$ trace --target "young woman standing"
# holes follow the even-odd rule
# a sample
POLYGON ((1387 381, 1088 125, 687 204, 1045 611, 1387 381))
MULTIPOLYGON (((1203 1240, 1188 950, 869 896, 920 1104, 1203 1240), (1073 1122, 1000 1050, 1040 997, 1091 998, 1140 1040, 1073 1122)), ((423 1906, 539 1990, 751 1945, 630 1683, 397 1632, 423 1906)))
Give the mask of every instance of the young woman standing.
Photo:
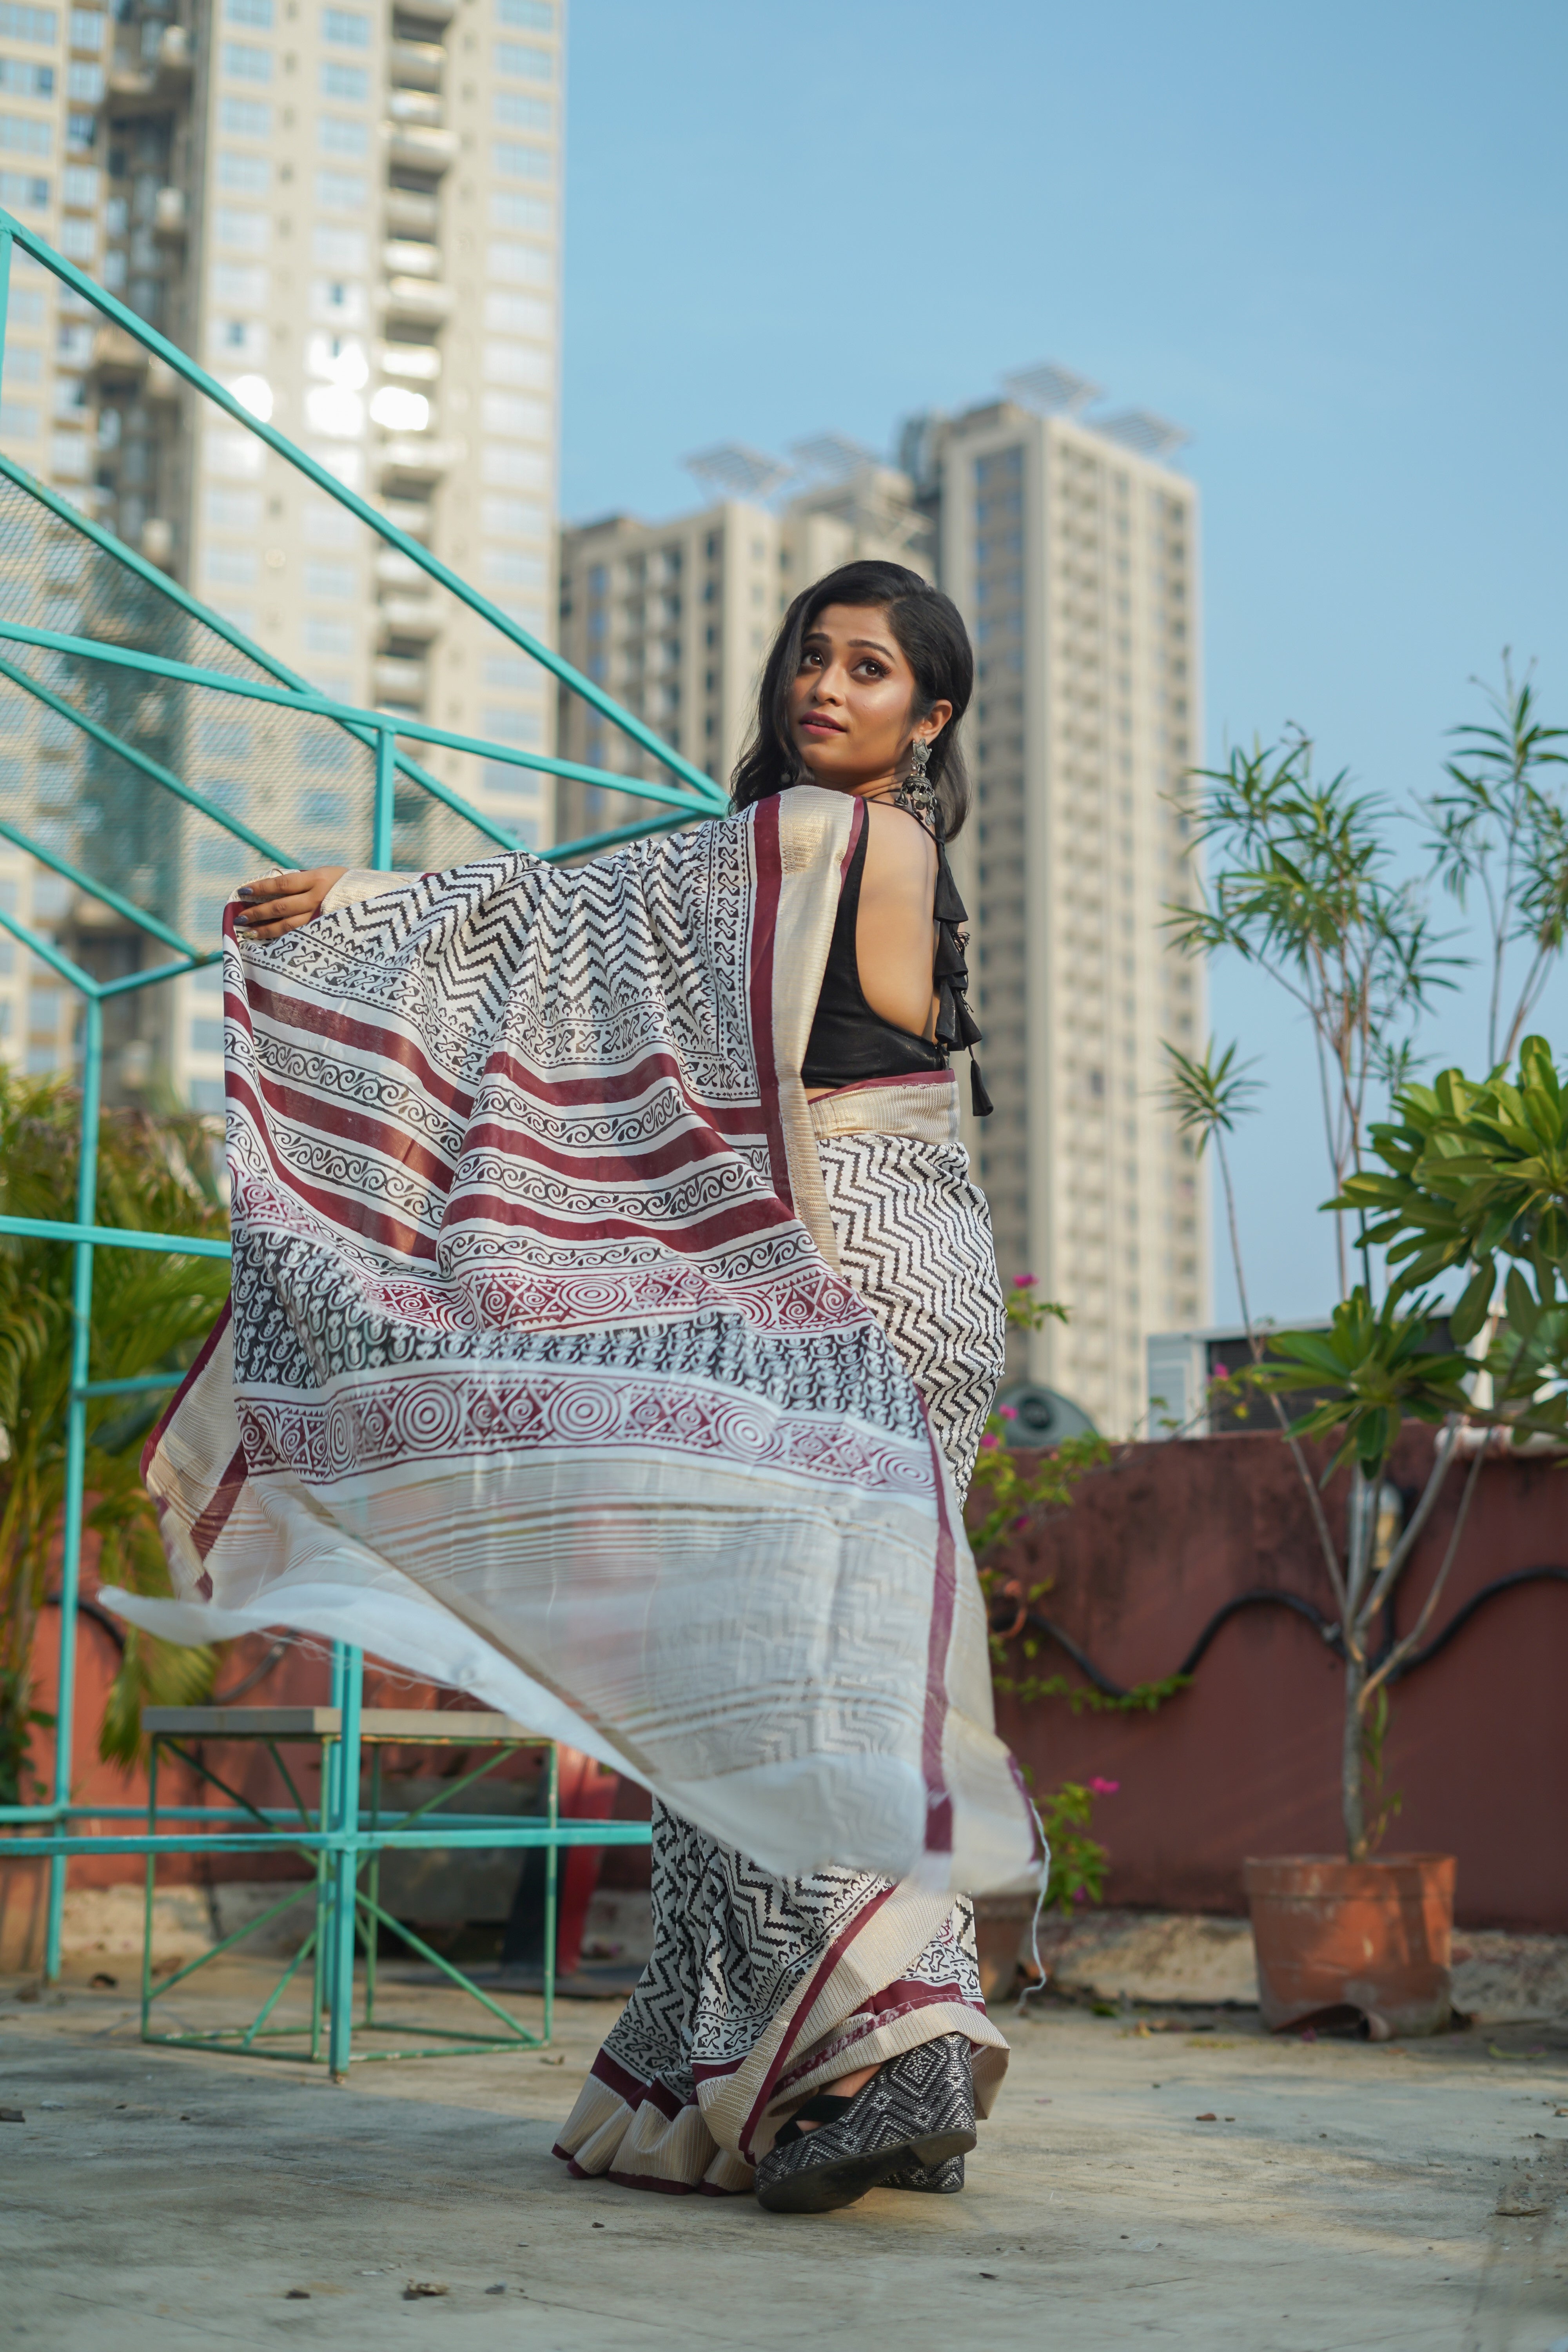
POLYGON ((654 2189, 746 2193, 775 2211, 830 2210, 878 2186, 952 2192, 1007 2062, 979 1991, 968 1885, 1016 1880, 1034 1853, 1025 1804, 992 1729, 983 1612, 958 1515, 1003 1360, 1005 1321, 986 1211, 960 1143, 952 1051, 972 1044, 960 903, 945 856, 968 801, 957 730, 973 687, 973 654, 952 604, 902 566, 853 563, 795 599, 764 668, 755 733, 733 779, 734 816, 565 872, 504 857, 432 878, 319 869, 252 883, 235 919, 229 1071, 237 1282, 230 1352, 179 1401, 151 1462, 182 1601, 159 1629, 312 1622, 470 1689, 629 1770, 654 1790, 654 1953, 560 2137, 572 2169, 654 2189))

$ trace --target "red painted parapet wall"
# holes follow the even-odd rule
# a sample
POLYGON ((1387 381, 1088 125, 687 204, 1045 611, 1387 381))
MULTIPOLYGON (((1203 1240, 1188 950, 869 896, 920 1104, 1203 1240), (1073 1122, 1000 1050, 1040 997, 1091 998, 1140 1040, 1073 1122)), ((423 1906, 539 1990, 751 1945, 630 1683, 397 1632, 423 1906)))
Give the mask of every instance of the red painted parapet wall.
MULTIPOLYGON (((1239 1913, 1245 1856, 1339 1850, 1340 1666, 1310 1624, 1279 1607, 1246 1610, 1221 1628, 1189 1687, 1152 1716, 1072 1716, 1063 1702, 1000 1703, 1001 1728, 1042 1790, 1099 1774, 1121 1785, 1097 1808, 1096 1827, 1110 1847, 1111 1903, 1239 1913)), ((1273 1435, 1248 1435, 1131 1447, 1080 1487, 1073 1508, 1019 1540, 1006 1571, 1052 1587, 1039 1604, 1110 1678, 1124 1685, 1168 1676, 1225 1602, 1258 1587, 1302 1595, 1331 1619, 1332 1603, 1289 1456, 1273 1435)), ((1406 1798, 1386 1848, 1455 1852, 1461 1922, 1568 1933, 1568 1585, 1534 1585, 1492 1600, 1438 1657, 1394 1688, 1387 1778, 1406 1798)), ((1486 1463, 1436 1631, 1486 1584, 1518 1569, 1568 1564, 1568 1471, 1543 1461, 1502 1459, 1486 1463)), ((144 1802, 145 1780, 99 1763, 96 1731, 117 1654, 107 1633, 83 1617, 75 1760, 77 1792, 85 1802, 144 1802)), ((1455 1472, 1397 1596, 1400 1626, 1412 1623, 1451 1529, 1461 1475, 1455 1472)), ((253 1705, 325 1700, 325 1659, 296 1649, 247 1696, 253 1705)), ((208 1749, 209 1761, 256 1802, 287 1801, 264 1751, 233 1746, 208 1749)), ((451 1706, 453 1696, 370 1670, 369 1704, 451 1706)), ((258 1875, 260 1857, 170 1858, 166 1879, 258 1875)), ((139 1880, 139 1861, 110 1857, 71 1864, 74 1885, 139 1880)), ((1407 1438, 1393 1465, 1396 1484, 1418 1486, 1432 1454, 1429 1436, 1407 1438)), ((40 1705, 51 1704, 57 1616, 45 1612, 36 1664, 40 1705)), ((231 1688, 269 1646, 258 1637, 233 1647, 219 1675, 231 1688)), ((1020 1672, 1078 1675, 1048 1641, 1020 1672)), ((168 1798, 200 1801, 200 1791, 177 1769, 163 1780, 168 1798)), ((647 1872, 642 1853, 617 1857, 616 1877, 647 1872)), ((1332 1523, 1343 1524, 1343 1480, 1326 1497, 1332 1523)), ((616 1813, 637 1811, 638 1792, 623 1782, 616 1813)), ((302 1866, 285 1851, 270 1866, 290 1875, 302 1866)), ((39 1738, 35 1760, 47 1776, 51 1742, 39 1738)))
MULTIPOLYGON (((1110 1849, 1110 1903, 1241 1913, 1244 1857, 1342 1850, 1337 1794, 1342 1685, 1340 1664, 1311 1624, 1280 1606, 1245 1609, 1221 1628, 1190 1685, 1152 1716, 1073 1716, 1062 1701, 999 1701, 1000 1727, 1040 1790, 1099 1774, 1121 1785, 1097 1808, 1095 1828, 1110 1849)), ((1170 1676, 1226 1601, 1259 1587, 1301 1595, 1332 1620, 1333 1603, 1291 1457, 1274 1434, 1245 1435, 1132 1446, 1080 1486, 1072 1509, 1023 1535, 1005 1559, 1005 1574, 1052 1588, 1036 1605, 1123 1687, 1170 1676)), ((1385 1780, 1405 1798, 1384 1850, 1450 1851, 1458 1856, 1457 1916, 1466 1925, 1568 1933, 1568 1583, 1534 1583, 1491 1599, 1435 1659, 1393 1687, 1385 1780)), ((1486 1584, 1520 1569, 1568 1565, 1568 1470, 1544 1459, 1505 1457, 1486 1461, 1431 1638, 1486 1584)), ((1451 1477, 1396 1595, 1399 1628, 1412 1625, 1452 1532, 1464 1465, 1451 1477)), ((1432 1437, 1424 1432, 1404 1439, 1390 1472, 1396 1485, 1418 1486, 1432 1458, 1432 1437)), ((1059 1647, 1046 1640, 1031 1664, 1011 1644, 1016 1672, 1079 1677, 1059 1647)), ((1346 1481, 1338 1477, 1325 1496, 1331 1527, 1343 1528, 1346 1481)))

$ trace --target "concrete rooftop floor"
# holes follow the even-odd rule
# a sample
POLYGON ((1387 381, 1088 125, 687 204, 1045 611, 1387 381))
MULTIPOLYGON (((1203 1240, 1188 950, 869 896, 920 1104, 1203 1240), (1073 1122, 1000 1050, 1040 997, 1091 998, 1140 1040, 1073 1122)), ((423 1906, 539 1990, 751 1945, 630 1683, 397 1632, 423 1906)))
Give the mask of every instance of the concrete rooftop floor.
MULTIPOLYGON (((5 2340, 30 2352, 163 2352, 295 2343, 380 2352, 388 2343, 552 2352, 663 2352, 676 2347, 897 2346, 901 2352, 1049 2345, 1071 2352, 1138 2345, 1241 2351, 1568 2352, 1568 2031, 1510 2025, 1409 2045, 1268 2040, 1249 2012, 1186 2012, 1205 2032, 1053 2005, 1013 2025, 1014 2067, 960 2197, 940 2200, 880 2190, 842 2214, 814 2221, 767 2217, 749 2200, 670 2199, 572 2180, 548 2151, 616 2005, 563 2002, 553 2052, 359 2066, 342 2088, 307 2067, 143 2047, 123 1963, 118 1987, 0 1988, 0 2106, 21 2108, 25 2122, 0 2122, 0 2247, 5 2340), (413 2281, 440 2284, 444 2294, 408 2299, 413 2281)), ((257 1967, 224 1959, 168 2003, 190 2025, 249 2016, 268 1979, 257 1967)), ((460 2023, 453 1996, 399 1990, 389 2009, 460 2023)))

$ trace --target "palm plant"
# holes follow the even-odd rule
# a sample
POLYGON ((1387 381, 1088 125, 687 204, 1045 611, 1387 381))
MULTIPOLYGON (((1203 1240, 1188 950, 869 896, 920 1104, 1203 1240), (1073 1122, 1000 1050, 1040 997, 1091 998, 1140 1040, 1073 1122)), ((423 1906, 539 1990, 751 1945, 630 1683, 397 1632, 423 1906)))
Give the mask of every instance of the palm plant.
MULTIPOLYGON (((1394 877, 1388 805, 1340 775, 1315 782, 1310 740, 1297 734, 1279 749, 1235 754, 1225 771, 1200 772, 1196 832, 1214 866, 1197 904, 1169 909, 1171 932, 1189 954, 1228 948, 1279 986, 1307 1014, 1316 1049, 1341 1291, 1327 1330, 1265 1333, 1248 1302, 1226 1139, 1258 1092, 1232 1046, 1187 1056, 1168 1045, 1167 1102, 1184 1130, 1216 1155, 1252 1370, 1290 1447, 1338 1614, 1337 1643, 1346 1671, 1341 1801, 1347 1858, 1360 1862, 1374 1848, 1389 1807, 1368 1808, 1368 1782, 1378 1780, 1390 1683, 1424 1639, 1457 1555, 1491 1423, 1561 1437, 1568 1407, 1542 1400, 1542 1381, 1563 1378, 1568 1293, 1554 1272, 1568 1250, 1568 1179, 1559 1184, 1568 1112, 1542 1041, 1528 1040, 1516 1087, 1498 1073, 1479 1091, 1450 1072, 1433 1091, 1414 1083, 1414 1032, 1463 963, 1433 931, 1419 887, 1394 877), (1378 1651, 1379 1622, 1450 1473, 1468 1445, 1471 1463, 1443 1558, 1415 1625, 1378 1651), (1431 1470, 1403 1525, 1381 1507, 1393 1447, 1411 1420, 1439 1429, 1431 1470), (1349 1465, 1352 1482, 1343 1538, 1331 1528, 1321 1494, 1329 1474, 1349 1465), (1468 1275, 1464 1297, 1440 1338, 1437 1300, 1423 1286, 1458 1267, 1468 1275), (1313 1475, 1304 1442, 1331 1435, 1337 1445, 1321 1480, 1313 1475), (1504 1323, 1495 1298, 1498 1257, 1512 1253, 1504 1323), (1311 1392, 1311 1408, 1292 1423, 1281 1401, 1290 1391, 1311 1392), (1389 1276, 1378 1299, 1371 1254, 1389 1252, 1389 1276), (1399 1114, 1392 1125, 1372 1116, 1386 1097, 1399 1114)), ((1458 730, 1464 750, 1426 814, 1433 868, 1460 903, 1478 889, 1489 924, 1490 1045, 1510 1052, 1568 931, 1568 809, 1549 790, 1564 730, 1544 728, 1506 665, 1492 726, 1458 730)))
MULTIPOLYGON (((33 1645, 63 1507, 72 1334, 71 1251, 61 1244, 7 1236, 0 1240, 0 1801, 21 1801, 27 1778, 30 1732, 41 1718, 31 1699, 33 1645)), ((130 1378, 188 1364, 226 1294, 227 1270, 222 1262, 105 1247, 95 1257, 90 1370, 94 1381, 130 1378)), ((227 1228, 206 1125, 192 1113, 109 1112, 100 1125, 98 1216, 102 1224, 220 1237, 227 1228)), ((158 1406, 104 1397, 89 1401, 87 1487, 104 1572, 142 1591, 167 1590, 152 1507, 139 1480, 139 1448, 158 1406)), ((55 1218, 76 1193, 79 1099, 67 1085, 0 1073, 0 1208, 16 1217, 55 1218)), ((102 1754, 127 1763, 138 1753, 141 1697, 198 1698, 211 1686, 214 1653, 172 1647, 129 1634, 100 1738, 102 1754)))

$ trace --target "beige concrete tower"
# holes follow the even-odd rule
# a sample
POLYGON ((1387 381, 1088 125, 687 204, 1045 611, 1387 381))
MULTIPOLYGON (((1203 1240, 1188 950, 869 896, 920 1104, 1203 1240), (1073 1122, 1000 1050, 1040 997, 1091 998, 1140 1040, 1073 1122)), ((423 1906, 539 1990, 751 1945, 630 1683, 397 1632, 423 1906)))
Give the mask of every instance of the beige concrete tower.
MULTIPOLYGON (((543 640, 553 638, 563 0, 124 0, 112 33, 100 16, 95 100, 74 133, 59 91, 89 57, 75 15, 12 7, 54 28, 53 140, 88 142, 63 178, 90 204, 39 226, 236 394, 543 640)), ((555 696, 542 672, 243 429, 183 391, 169 370, 35 274, 24 282, 58 312, 54 382, 40 365, 40 403, 70 413, 29 449, 1 417, 0 440, 273 655, 330 694, 507 743, 552 750, 555 696)), ((360 853, 360 803, 323 756, 315 773, 268 769, 265 829, 304 860, 360 853)), ((221 1065, 215 992, 200 978, 164 992, 153 1066, 198 1103, 216 1101, 221 1065)), ((427 763, 532 847, 553 837, 553 796, 523 771, 439 751, 427 763)), ((193 782, 244 800, 269 762, 257 728, 232 713, 167 747, 193 782)), ((210 933, 230 875, 188 875, 184 919, 195 937, 210 933)), ((398 855, 421 856, 416 803, 400 806, 398 855)))
POLYGON ((971 622, 979 675, 969 730, 977 804, 954 859, 974 922, 971 962, 994 1114, 970 1139, 992 1209, 1004 1278, 1030 1272, 1073 1316, 1030 1342, 1031 1375, 1071 1395, 1107 1433, 1131 1433, 1144 1410, 1144 1335, 1204 1321, 1208 1307, 1207 1233, 1198 1164, 1159 1105, 1163 1038, 1190 1049, 1202 1031, 1201 978, 1165 943, 1162 913, 1191 886, 1186 822, 1170 800, 1200 746, 1198 518, 1195 488, 1166 461, 1180 436, 1142 413, 1090 424, 1079 414, 1093 389, 1056 368, 1015 380, 1013 396, 924 429, 942 517, 942 579, 971 622))

